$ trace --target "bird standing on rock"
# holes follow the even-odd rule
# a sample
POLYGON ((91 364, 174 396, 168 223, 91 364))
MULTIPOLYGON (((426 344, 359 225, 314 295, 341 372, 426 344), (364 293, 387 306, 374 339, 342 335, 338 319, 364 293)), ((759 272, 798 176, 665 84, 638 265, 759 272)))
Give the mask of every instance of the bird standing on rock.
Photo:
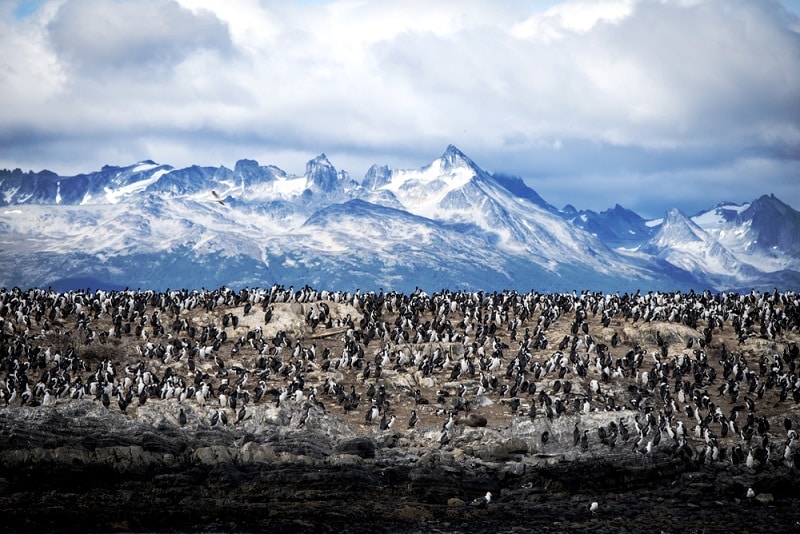
POLYGON ((487 491, 485 495, 481 497, 474 499, 471 503, 472 506, 478 507, 482 508, 487 506, 491 502, 492 496, 491 492, 487 491))
POLYGON ((408 427, 409 429, 413 429, 416 425, 418 422, 418 416, 416 410, 412 410, 410 418, 408 422, 408 427))
POLYGON ((386 431, 384 430, 389 430, 393 424, 396 418, 394 414, 389 417, 388 421, 384 413, 384 415, 380 423, 380 429, 386 431))

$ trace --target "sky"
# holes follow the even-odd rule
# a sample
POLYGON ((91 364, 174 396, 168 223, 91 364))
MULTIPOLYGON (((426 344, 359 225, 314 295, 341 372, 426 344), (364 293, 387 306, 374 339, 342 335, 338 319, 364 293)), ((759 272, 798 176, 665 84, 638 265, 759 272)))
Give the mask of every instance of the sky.
POLYGON ((333 165, 360 180, 373 163, 400 169, 423 167, 454 144, 486 171, 521 177, 550 204, 602 211, 618 203, 646 217, 658 217, 674 206, 691 215, 722 201, 745 202, 770 193, 800 210, 800 0, 294 0, 0 0, 0 168, 53 171, 65 175, 99 170, 104 164, 127 165, 147 159, 181 168, 192 164, 231 167, 243 157, 302 175, 307 161, 324 152, 333 165))

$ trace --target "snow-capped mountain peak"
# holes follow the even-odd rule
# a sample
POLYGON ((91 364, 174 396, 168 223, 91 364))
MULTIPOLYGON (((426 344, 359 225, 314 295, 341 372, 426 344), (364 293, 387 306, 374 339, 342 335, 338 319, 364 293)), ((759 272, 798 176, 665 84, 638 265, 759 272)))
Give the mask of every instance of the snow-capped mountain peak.
POLYGON ((667 211, 660 227, 651 241, 655 246, 662 247, 682 246, 689 243, 706 242, 710 240, 708 234, 681 211, 677 208, 673 208, 667 211))
POLYGON ((480 170, 476 164, 455 146, 451 144, 446 149, 441 157, 434 161, 433 165, 438 165, 441 170, 445 172, 448 172, 458 168, 468 168, 476 172, 480 170))
POLYGON ((452 144, 441 156, 422 168, 399 170, 374 164, 358 184, 344 170, 337 170, 323 153, 308 162, 303 176, 290 175, 277 167, 243 159, 230 168, 192 166, 179 169, 147 160, 123 167, 105 165, 100 171, 73 176, 0 170, 0 237, 6 254, 0 256, 0 285, 69 287, 75 280, 108 286, 177 287, 263 285, 271 282, 320 285, 354 283, 361 287, 496 288, 500 286, 542 290, 667 288, 798 287, 800 272, 800 214, 770 195, 746 204, 723 203, 690 219, 678 209, 669 210, 661 221, 647 221, 619 205, 600 213, 572 208, 559 210, 546 202, 520 178, 489 174, 452 144))
POLYGON ((416 170, 396 170, 391 172, 391 179, 380 188, 391 193, 408 212, 433 219, 441 218, 440 202, 452 191, 462 187, 468 183, 476 176, 477 172, 466 160, 458 156, 459 152, 452 145, 445 154, 428 165, 416 170))
POLYGON ((718 284, 722 277, 741 281, 753 276, 754 269, 740 260, 711 235, 693 221, 677 208, 672 208, 666 213, 662 223, 652 238, 641 250, 689 272, 697 273, 699 277, 711 285, 718 284))
POLYGON ((385 165, 381 166, 374 164, 368 170, 361 185, 368 191, 375 191, 390 183, 391 179, 392 173, 388 166, 385 165))
POLYGON ((750 203, 737 204, 730 202, 722 202, 705 211, 700 212, 691 218, 694 222, 705 229, 719 227, 723 226, 727 223, 733 221, 744 211, 750 207, 750 203))
POLYGON ((751 202, 741 204, 721 203, 691 218, 717 241, 743 261, 765 272, 774 272, 794 267, 800 254, 800 214, 773 196, 764 195, 751 202))

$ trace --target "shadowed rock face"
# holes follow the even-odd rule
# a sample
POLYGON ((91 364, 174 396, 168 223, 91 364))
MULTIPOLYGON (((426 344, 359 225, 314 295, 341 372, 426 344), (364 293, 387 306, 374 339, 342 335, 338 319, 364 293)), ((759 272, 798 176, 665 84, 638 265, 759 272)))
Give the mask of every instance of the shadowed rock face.
POLYGON ((703 527, 712 530, 740 524, 755 532, 765 526, 763 517, 780 517, 787 532, 800 517, 798 480, 795 471, 732 469, 729 465, 701 466, 684 458, 659 454, 645 460, 627 453, 599 454, 584 458, 528 454, 525 437, 509 437, 509 430, 463 435, 457 449, 436 449, 395 432, 378 438, 335 436, 323 421, 316 430, 295 430, 267 424, 254 433, 232 428, 212 428, 201 424, 191 428, 129 420, 90 401, 73 401, 57 407, 4 409, 0 414, 1 505, 5 524, 13 530, 157 530, 208 531, 312 528, 327 531, 426 531, 431 529, 485 531, 561 531, 572 529, 672 530, 703 527), (488 490, 495 496, 487 507, 469 504, 488 490), (769 503, 744 498, 748 487, 755 487, 769 503), (589 513, 589 502, 600 501, 599 511, 589 513))
MULTIPOLYGON (((733 326, 734 303, 722 303, 730 314, 709 335, 706 322, 635 319, 622 310, 604 328, 602 312, 592 316, 592 300, 570 297, 527 315, 512 304, 494 320, 493 335, 477 333, 484 321, 461 326, 467 312, 423 300, 408 318, 398 304, 372 305, 368 297, 271 293, 261 298, 211 291, 172 314, 170 302, 153 294, 131 308, 126 319, 136 326, 143 316, 149 332, 98 337, 97 332, 113 332, 113 311, 89 312, 91 303, 54 318, 48 333, 22 302, 37 300, 23 294, 3 297, 1 370, 6 407, 0 407, 0 499, 4 527, 12 531, 252 531, 257 530, 388 531, 511 531, 620 530, 643 531, 705 530, 794 531, 800 518, 800 486, 794 462, 797 446, 784 421, 797 425, 793 383, 797 321, 793 294, 765 305, 762 295, 747 302, 754 318, 766 307, 775 324, 733 326), (603 361, 584 335, 609 344, 605 351, 621 361, 630 350, 645 352, 638 365, 604 378, 603 361), (469 336, 435 340, 420 327, 441 313, 448 317, 454 331, 469 336), (524 375, 537 389, 512 393, 519 371, 510 363, 527 351, 524 375), (692 360, 682 379, 693 383, 686 402, 677 403, 680 354, 692 360), (543 331, 552 343, 546 348, 534 328, 548 309, 560 311, 543 331), (118 403, 141 380, 150 383, 122 410, 118 403), (360 399, 356 408, 329 388, 332 381, 360 399), (212 389, 208 397, 175 394, 174 388, 202 389, 201 383, 212 389), (379 333, 381 321, 407 333, 407 339, 379 333), (722 435, 721 423, 734 416, 740 432, 722 435), (748 371, 770 388, 749 393, 748 371), (183 318, 197 330, 157 327, 183 318), (464 358, 472 358, 477 371, 455 372, 464 358), (397 415, 394 425, 382 431, 378 420, 384 415, 397 415), (373 399, 380 408, 377 420, 364 421, 373 399), (574 338, 558 358, 556 345, 566 335, 574 338), (585 306, 590 313, 575 327, 575 309, 585 306), (702 343, 703 355, 685 348, 690 338, 702 343), (422 362, 402 364, 400 351, 420 357, 422 362), (743 376, 722 364, 731 353, 743 376), (412 408, 420 417, 414 429, 406 425, 412 408), (498 379, 482 391, 481 374, 498 379), (227 333, 203 338, 205 326, 227 333), (679 422, 686 427, 686 437, 673 438, 679 422), (722 386, 742 388, 737 401, 722 386), (77 320, 92 324, 92 328, 68 328, 77 320), (249 336, 259 327, 263 347, 249 336), (380 309, 380 319, 361 321, 380 309), (659 371, 669 386, 665 395, 659 371), (489 490, 490 503, 479 500, 489 490)), ((488 317, 505 306, 485 296, 463 300, 488 317)), ((66 303, 47 296, 42 317, 66 303)), ((713 305, 699 299, 688 308, 713 305)))

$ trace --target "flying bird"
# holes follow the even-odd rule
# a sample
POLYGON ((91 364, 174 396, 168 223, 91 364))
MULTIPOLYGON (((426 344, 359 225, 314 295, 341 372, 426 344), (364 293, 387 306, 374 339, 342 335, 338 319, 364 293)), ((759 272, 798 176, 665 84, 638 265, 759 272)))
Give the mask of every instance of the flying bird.
POLYGON ((212 190, 211 193, 212 193, 213 201, 217 202, 221 205, 225 205, 224 200, 220 197, 216 191, 212 190))

